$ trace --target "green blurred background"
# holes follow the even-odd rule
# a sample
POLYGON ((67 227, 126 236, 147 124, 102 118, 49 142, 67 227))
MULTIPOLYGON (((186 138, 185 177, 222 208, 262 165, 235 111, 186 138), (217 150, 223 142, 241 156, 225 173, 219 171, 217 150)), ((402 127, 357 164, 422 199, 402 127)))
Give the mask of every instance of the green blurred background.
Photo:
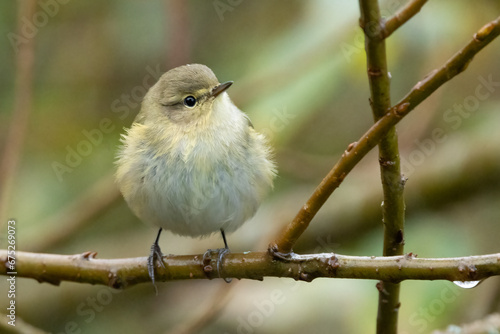
MULTIPOLYGON (((154 76, 178 65, 197 62, 210 66, 221 81, 236 81, 228 92, 235 103, 250 116, 256 129, 266 134, 274 145, 279 171, 274 190, 253 219, 228 238, 232 251, 263 250, 284 225, 289 222, 349 144, 359 138, 373 122, 369 107, 363 36, 358 26, 358 1, 323 0, 307 1, 135 1, 71 1, 41 0, 35 8, 39 20, 36 27, 33 102, 19 162, 7 193, 3 185, 4 206, 0 248, 6 248, 5 222, 10 216, 17 219, 17 245, 19 250, 67 254, 97 251, 99 258, 146 257, 157 230, 140 222, 130 211, 113 185, 114 157, 120 134, 133 121, 144 93, 155 81, 154 76), (81 159, 73 157, 66 161, 73 149, 81 159)), ((375 328, 378 293, 374 281, 319 279, 309 283, 267 277, 263 282, 188 281, 160 283, 158 297, 149 283, 118 292, 104 287, 67 283, 58 287, 28 279, 18 279, 17 315, 27 323, 50 333, 272 333, 373 333, 375 328)), ((464 256, 499 252, 500 216, 500 86, 485 86, 484 81, 500 82, 500 40, 496 40, 478 55, 464 73, 442 87, 398 125, 404 173, 409 178, 406 189, 407 216, 404 250, 426 257, 464 256)), ((420 13, 390 37, 387 43, 393 103, 398 101, 425 75, 442 64, 471 39, 474 32, 500 14, 500 1, 430 0, 420 13)), ((357 166, 316 217, 294 250, 299 253, 332 252, 354 255, 382 255, 381 186, 376 151, 372 152, 357 166)), ((500 309, 500 278, 492 277, 474 289, 463 290, 446 281, 403 282, 399 325, 402 333, 419 333, 481 318, 500 309)), ((16 49, 7 36, 16 32, 16 18, 19 1, 2 1, 0 5, 0 127, 1 153, 8 144, 7 135, 14 110, 16 49)), ((218 235, 200 240, 180 237, 165 232, 160 244, 165 253, 198 254, 222 244, 218 235)), ((406 1, 382 1, 383 14, 387 16, 406 1)), ((7 304, 6 280, 0 279, 2 313, 7 304)))

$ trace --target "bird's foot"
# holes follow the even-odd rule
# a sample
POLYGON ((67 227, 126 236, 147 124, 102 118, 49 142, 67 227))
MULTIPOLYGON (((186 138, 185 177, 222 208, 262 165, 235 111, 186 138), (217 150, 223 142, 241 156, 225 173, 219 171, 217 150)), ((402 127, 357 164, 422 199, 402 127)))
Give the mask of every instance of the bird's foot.
POLYGON ((158 295, 158 291, 157 288, 155 284, 155 261, 157 260, 162 268, 166 268, 163 262, 163 255, 161 251, 161 249, 158 243, 159 237, 161 232, 161 228, 160 230, 157 237, 155 241, 151 247, 151 251, 149 256, 147 260, 147 265, 149 277, 150 277, 154 287, 157 295, 158 295))
MULTIPOLYGON (((230 252, 229 248, 222 248, 224 249, 219 249, 217 265, 217 270, 220 278, 222 276, 220 275, 223 264, 222 263, 225 255, 229 253, 231 253, 230 252)), ((233 280, 230 278, 223 278, 226 283, 229 283, 233 280)))
POLYGON ((222 277, 223 265, 224 256, 230 252, 229 248, 222 248, 218 249, 209 249, 204 253, 203 258, 203 262, 208 264, 211 260, 212 254, 216 253, 217 255, 217 265, 216 263, 217 273, 219 278, 223 278, 226 283, 229 283, 233 280, 230 278, 222 277))

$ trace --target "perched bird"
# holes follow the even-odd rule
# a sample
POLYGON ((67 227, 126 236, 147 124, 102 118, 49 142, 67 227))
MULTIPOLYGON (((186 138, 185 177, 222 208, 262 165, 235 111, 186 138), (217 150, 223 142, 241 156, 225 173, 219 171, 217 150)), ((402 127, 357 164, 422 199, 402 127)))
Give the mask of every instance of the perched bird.
POLYGON ((122 136, 122 145, 118 152, 116 179, 119 187, 130 208, 142 221, 159 227, 157 238, 151 248, 151 253, 148 259, 148 271, 154 285, 154 264, 156 259, 161 259, 162 255, 158 242, 162 229, 167 229, 178 235, 197 237, 207 236, 221 230, 225 247, 219 254, 219 265, 224 254, 229 251, 224 232, 233 232, 255 214, 262 198, 271 188, 276 171, 269 147, 264 136, 255 131, 248 117, 232 103, 226 91, 233 82, 220 83, 213 72, 206 65, 192 64, 174 68, 163 74, 159 80, 145 95, 141 109, 130 129, 122 136))

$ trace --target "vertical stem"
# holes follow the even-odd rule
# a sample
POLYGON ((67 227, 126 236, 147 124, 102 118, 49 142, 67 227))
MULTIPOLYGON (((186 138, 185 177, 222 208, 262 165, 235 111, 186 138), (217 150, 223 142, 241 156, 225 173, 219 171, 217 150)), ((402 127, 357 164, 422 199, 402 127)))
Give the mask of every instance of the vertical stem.
MULTIPOLYGON (((383 256, 403 255, 404 209, 404 200, 403 196, 404 184, 400 169, 400 164, 397 135, 395 127, 391 127, 379 143, 379 160, 384 197, 383 208, 384 237, 383 256)), ((377 0, 359 0, 361 12, 360 24, 365 33, 365 45, 367 57, 367 70, 370 87, 371 100, 370 99, 374 120, 377 121, 385 115, 391 107, 390 92, 390 80, 387 68, 385 41, 383 35, 384 22, 382 20, 377 0)), ((379 282, 377 286, 379 293, 379 301, 377 321, 377 333, 397 333, 398 312, 400 304, 399 299, 400 285, 388 282, 379 282)))
POLYGON ((191 19, 189 2, 182 0, 167 0, 165 3, 165 20, 167 23, 166 32, 168 43, 166 53, 166 65, 168 69, 187 64, 191 62, 191 47, 192 39, 191 28, 192 24, 191 19))
POLYGON ((26 37, 23 33, 23 26, 26 24, 22 18, 32 20, 37 4, 37 0, 18 1, 17 34, 21 38, 14 43, 10 43, 15 52, 16 72, 14 98, 14 108, 0 163, 0 227, 6 222, 8 217, 6 210, 10 200, 13 185, 22 151, 23 146, 30 113, 32 106, 34 56, 35 52, 34 48, 35 36, 26 37))

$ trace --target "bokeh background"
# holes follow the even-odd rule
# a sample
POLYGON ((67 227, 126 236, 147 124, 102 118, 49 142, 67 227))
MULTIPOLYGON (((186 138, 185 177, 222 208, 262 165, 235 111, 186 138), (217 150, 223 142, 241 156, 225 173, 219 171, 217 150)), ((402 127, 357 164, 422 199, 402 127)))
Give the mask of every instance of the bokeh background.
MULTIPOLYGON (((235 80, 229 92, 234 102, 251 117, 254 127, 269 136, 280 168, 274 189, 253 219, 228 238, 232 251, 263 250, 284 225, 289 222, 349 144, 359 138, 373 122, 369 106, 363 35, 358 26, 358 1, 252 1, 236 0, 186 1, 133 0, 87 1, 40 0, 34 7, 35 16, 23 18, 29 37, 19 43, 34 43, 32 107, 25 122, 16 117, 16 138, 21 140, 18 163, 7 147, 16 146, 8 137, 14 115, 16 93, 29 94, 29 85, 15 92, 17 45, 15 41, 18 7, 29 0, 0 2, 0 122, 1 158, 14 165, 13 173, 2 173, 1 248, 6 248, 6 218, 17 219, 17 250, 72 254, 95 250, 100 258, 146 257, 157 230, 142 223, 130 211, 113 184, 114 158, 123 128, 130 125, 139 109, 142 96, 162 72, 185 63, 204 63, 213 69, 220 81, 235 80)), ((321 279, 308 283, 267 277, 263 282, 188 281, 160 283, 158 297, 149 283, 118 292, 105 287, 63 282, 59 287, 26 279, 17 279, 17 316, 37 333, 221 333, 374 333, 378 295, 374 281, 321 279)), ((464 256, 499 252, 500 214, 500 39, 479 53, 466 71, 441 88, 398 125, 403 168, 408 180, 405 194, 407 206, 405 250, 426 257, 464 256)), ((479 28, 500 15, 499 1, 429 0, 420 13, 391 36, 387 43, 393 104, 403 97, 418 81, 465 45, 479 28)), ((297 253, 332 252, 354 255, 382 255, 381 191, 377 154, 374 150, 354 169, 321 210, 295 248, 297 253)), ((481 318, 500 309, 500 278, 492 277, 474 289, 462 289, 446 281, 406 281, 402 286, 399 325, 402 333, 425 333, 481 318)), ((164 253, 197 254, 222 245, 219 235, 199 240, 164 234, 160 243, 164 253)), ((381 1, 385 17, 407 1, 381 1)), ((4 313, 7 302, 5 279, 0 279, 0 304, 4 313)))

